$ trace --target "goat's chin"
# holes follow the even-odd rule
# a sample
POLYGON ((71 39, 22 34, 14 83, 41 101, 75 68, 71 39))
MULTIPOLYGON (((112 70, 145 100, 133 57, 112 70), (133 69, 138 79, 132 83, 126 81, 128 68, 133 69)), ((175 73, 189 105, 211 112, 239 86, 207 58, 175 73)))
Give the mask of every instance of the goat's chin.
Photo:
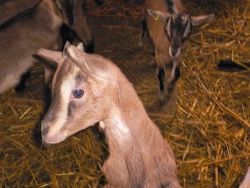
POLYGON ((46 136, 48 135, 44 136, 44 135, 42 136, 43 144, 47 145, 52 144, 57 144, 63 141, 68 137, 64 136, 63 136, 59 134, 56 134, 52 136, 46 136))

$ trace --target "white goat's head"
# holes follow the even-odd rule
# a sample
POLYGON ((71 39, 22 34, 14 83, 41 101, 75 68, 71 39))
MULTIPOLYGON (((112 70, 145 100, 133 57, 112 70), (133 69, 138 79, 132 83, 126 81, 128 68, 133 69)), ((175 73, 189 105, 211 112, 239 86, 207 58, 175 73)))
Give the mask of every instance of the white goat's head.
POLYGON ((52 101, 48 111, 41 123, 41 127, 43 140, 47 143, 59 143, 75 133, 107 118, 110 107, 114 100, 110 98, 116 94, 113 85, 116 79, 116 75, 114 72, 118 69, 109 60, 105 59, 100 56, 88 54, 82 51, 81 47, 76 47, 71 45, 66 48, 65 56, 61 52, 57 52, 41 49, 37 55, 44 60, 42 63, 52 64, 58 61, 58 66, 53 79, 52 88, 52 101))
POLYGON ((190 16, 186 14, 179 14, 172 13, 174 14, 165 13, 158 11, 154 11, 150 9, 148 9, 148 14, 153 17, 154 21, 159 21, 164 23, 164 31, 169 40, 169 54, 171 58, 177 58, 180 56, 185 43, 189 37, 193 26, 196 26, 204 24, 213 19, 214 15, 212 14, 208 15, 194 16, 190 16))

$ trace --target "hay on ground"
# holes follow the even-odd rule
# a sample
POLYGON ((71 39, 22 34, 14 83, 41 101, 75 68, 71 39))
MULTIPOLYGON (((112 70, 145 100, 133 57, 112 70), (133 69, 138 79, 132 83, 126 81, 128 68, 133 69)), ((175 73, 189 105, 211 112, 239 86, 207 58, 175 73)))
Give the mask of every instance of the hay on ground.
MULTIPOLYGON (((237 187, 242 180, 246 169, 250 164, 250 68, 243 63, 250 63, 249 51, 250 47, 250 6, 248 1, 237 1, 209 0, 205 2, 196 0, 190 0, 186 5, 188 12, 197 14, 215 13, 216 19, 196 32, 188 42, 183 61, 181 78, 178 82, 178 98, 175 117, 173 120, 167 116, 156 111, 149 113, 151 117, 161 129, 163 135, 173 148, 177 160, 179 180, 184 187, 237 187), (217 63, 221 60, 233 61, 245 69, 228 69, 222 70, 218 68, 217 63)), ((16 98, 14 92, 10 91, 0 97, 0 187, 100 187, 105 184, 105 178, 101 171, 101 167, 108 154, 107 146, 102 135, 97 132, 95 127, 83 131, 71 137, 61 144, 44 147, 41 145, 40 124, 41 119, 44 115, 44 105, 45 101, 35 98, 31 90, 29 100, 16 98)), ((142 1, 114 1, 108 0, 100 7, 88 0, 88 13, 92 16, 112 16, 127 19, 133 18, 139 21, 142 1)), ((148 106, 146 102, 152 100, 148 98, 157 87, 148 85, 138 79, 136 83, 136 88, 145 88, 137 91, 144 104, 148 106)), ((129 72, 133 74, 132 68, 128 66, 129 72)), ((42 79, 38 78, 38 82, 42 82, 42 79)))

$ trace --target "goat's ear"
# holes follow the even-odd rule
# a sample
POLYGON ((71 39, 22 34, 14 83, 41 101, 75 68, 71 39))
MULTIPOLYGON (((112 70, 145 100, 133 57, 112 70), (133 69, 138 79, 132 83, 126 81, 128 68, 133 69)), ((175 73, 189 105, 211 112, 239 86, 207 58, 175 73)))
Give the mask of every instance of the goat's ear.
POLYGON ((190 19, 193 26, 197 26, 202 25, 208 22, 214 18, 214 14, 211 14, 207 15, 195 16, 191 16, 190 19))
POLYGON ((108 76, 111 75, 110 72, 110 68, 108 67, 108 63, 102 58, 99 56, 88 54, 78 49, 79 48, 72 45, 70 45, 66 50, 67 56, 72 59, 75 64, 85 73, 91 75, 95 78, 101 80, 108 80, 108 76))
POLYGON ((63 56, 66 56, 66 49, 70 44, 71 43, 67 40, 65 43, 63 50, 63 56))
POLYGON ((86 64, 85 62, 87 58, 88 60, 87 55, 84 59, 83 57, 85 53, 86 52, 84 52, 77 47, 76 47, 72 45, 71 45, 66 48, 66 50, 67 56, 71 58, 77 66, 81 68, 84 72, 88 73, 93 72, 87 62, 86 64))
POLYGON ((56 0, 55 2, 65 18, 66 18, 67 24, 69 24, 71 27, 74 23, 74 16, 73 12, 74 4, 74 0, 56 0))
POLYGON ((159 21, 165 23, 166 21, 170 16, 170 14, 163 13, 159 11, 154 11, 150 9, 147 10, 149 15, 154 19, 152 20, 159 21))
POLYGON ((84 52, 85 51, 84 46, 82 42, 80 42, 79 44, 78 42, 77 48, 82 51, 84 52))
POLYGON ((63 55, 62 56, 62 52, 52 51, 44 49, 39 49, 37 53, 34 56, 42 66, 46 67, 44 68, 52 69, 52 70, 57 68, 59 61, 59 59, 61 59, 63 55))

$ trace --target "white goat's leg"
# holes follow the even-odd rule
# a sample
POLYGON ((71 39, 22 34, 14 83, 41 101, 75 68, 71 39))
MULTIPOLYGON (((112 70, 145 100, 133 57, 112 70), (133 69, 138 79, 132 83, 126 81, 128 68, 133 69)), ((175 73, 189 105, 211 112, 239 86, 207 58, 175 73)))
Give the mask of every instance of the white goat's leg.
POLYGON ((170 77, 168 80, 168 84, 167 87, 168 91, 168 95, 172 95, 171 94, 175 86, 177 81, 180 76, 180 67, 178 65, 179 63, 177 62, 173 62, 173 66, 170 77))

